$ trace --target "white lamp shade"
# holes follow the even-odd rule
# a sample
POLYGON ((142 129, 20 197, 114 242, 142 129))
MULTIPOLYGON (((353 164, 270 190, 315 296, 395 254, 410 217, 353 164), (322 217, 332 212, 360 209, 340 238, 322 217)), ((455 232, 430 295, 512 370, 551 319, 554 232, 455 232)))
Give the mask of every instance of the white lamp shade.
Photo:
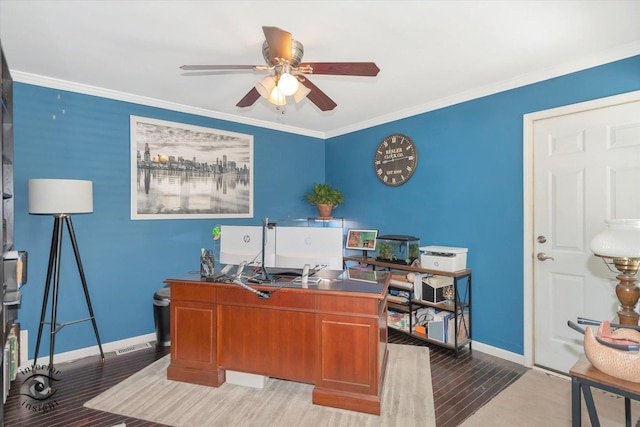
POLYGON ((28 182, 28 208, 30 214, 62 214, 89 213, 93 212, 93 200, 92 181, 63 179, 30 179, 28 182))
POLYGON ((299 87, 299 83, 297 78, 288 73, 283 73, 278 80, 277 85, 281 93, 285 96, 291 96, 295 94, 299 87))
POLYGON ((599 256, 611 258, 640 258, 640 219, 613 219, 605 221, 607 228, 596 235, 592 240, 590 246, 592 251, 599 256))

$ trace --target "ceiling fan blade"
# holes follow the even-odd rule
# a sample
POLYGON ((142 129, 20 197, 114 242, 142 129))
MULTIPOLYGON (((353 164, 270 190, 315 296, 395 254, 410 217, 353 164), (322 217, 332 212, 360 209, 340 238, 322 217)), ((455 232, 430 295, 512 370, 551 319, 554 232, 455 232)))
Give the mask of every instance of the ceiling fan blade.
POLYGON ((312 102, 322 111, 329 111, 334 109, 338 105, 322 91, 305 77, 305 79, 301 83, 310 90, 309 95, 308 93, 307 98, 312 102))
POLYGON ((292 52, 292 44, 291 40, 292 38, 291 33, 288 32, 276 27, 262 26, 269 49, 270 60, 274 64, 276 63, 275 58, 281 58, 291 62, 292 52))
POLYGON ((184 65, 179 68, 190 71, 211 70, 239 70, 250 69, 254 69, 258 66, 252 65, 184 65))
POLYGON ((255 87, 254 87, 235 105, 238 107, 247 107, 253 105, 260 97, 261 96, 255 87))
POLYGON ((309 74, 341 75, 362 76, 377 76, 380 70, 375 63, 371 62, 307 62, 299 65, 298 68, 311 67, 313 71, 309 74))

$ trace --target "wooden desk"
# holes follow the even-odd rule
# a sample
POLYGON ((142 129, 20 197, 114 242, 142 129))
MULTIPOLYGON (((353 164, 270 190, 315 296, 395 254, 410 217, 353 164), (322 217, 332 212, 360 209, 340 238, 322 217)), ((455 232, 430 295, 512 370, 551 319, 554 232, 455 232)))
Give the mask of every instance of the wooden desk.
MULTIPOLYGON (((212 283, 200 279, 199 274, 165 280, 171 287, 170 331, 171 335, 171 362, 166 374, 168 379, 218 387, 225 382, 225 369, 291 380, 315 385, 312 396, 312 403, 380 415, 381 395, 387 361, 387 297, 390 275, 385 275, 376 283, 345 280, 329 271, 322 274, 329 278, 316 285, 308 283, 307 288, 292 282, 276 283, 276 287, 282 286, 267 299, 260 298, 255 294, 234 284, 212 283)), ((275 286, 251 285, 262 291, 274 290, 275 286)))
POLYGON ((600 426, 599 420, 591 392, 591 387, 595 387, 624 397, 625 417, 625 426, 631 427, 631 414, 630 399, 640 400, 640 383, 631 382, 610 376, 593 367, 586 357, 582 356, 576 364, 571 368, 570 372, 572 383, 572 426, 577 427, 581 426, 581 393, 584 393, 585 401, 592 427, 593 426, 600 426))

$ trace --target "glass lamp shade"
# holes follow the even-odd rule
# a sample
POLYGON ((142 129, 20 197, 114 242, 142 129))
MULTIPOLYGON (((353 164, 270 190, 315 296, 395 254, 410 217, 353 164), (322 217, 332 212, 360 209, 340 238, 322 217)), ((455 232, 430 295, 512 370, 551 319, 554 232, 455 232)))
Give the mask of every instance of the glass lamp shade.
POLYGON ((281 106, 286 104, 286 98, 280 91, 276 83, 276 77, 271 75, 265 77, 258 82, 255 87, 259 94, 273 104, 281 106))
POLYGON ((261 96, 265 98, 271 103, 280 106, 286 105, 286 97, 292 95, 296 103, 300 102, 303 99, 310 93, 310 89, 302 84, 300 84, 297 78, 289 74, 286 73, 281 76, 279 81, 274 75, 267 76, 260 80, 255 86, 256 89, 261 96), (288 76, 294 80, 295 89, 291 94, 283 92, 281 87, 284 76, 288 76))
POLYGON ((28 210, 30 214, 68 214, 93 213, 93 202, 92 181, 63 179, 28 179, 28 210))
POLYGON ((270 75, 261 79, 255 86, 256 89, 261 96, 268 99, 270 96, 273 90, 276 86, 276 80, 275 76, 270 75))
POLYGON ((286 99, 285 95, 281 92, 277 86, 276 85, 271 92, 270 96, 267 98, 270 103, 280 106, 286 105, 286 99))
POLYGON ((291 96, 295 94, 299 87, 299 83, 297 78, 292 75, 288 73, 283 73, 278 80, 277 86, 281 93, 285 96, 291 96))
POLYGON ((597 256, 609 258, 640 258, 640 219, 613 219, 605 221, 607 227, 595 236, 592 240, 590 245, 591 249, 597 256))

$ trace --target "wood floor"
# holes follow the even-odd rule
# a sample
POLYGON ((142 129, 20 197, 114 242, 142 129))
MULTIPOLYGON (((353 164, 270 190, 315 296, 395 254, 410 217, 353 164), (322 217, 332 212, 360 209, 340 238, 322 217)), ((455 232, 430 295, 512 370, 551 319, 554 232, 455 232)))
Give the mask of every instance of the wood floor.
MULTIPOLYGON (((169 353, 169 347, 153 347, 118 356, 113 352, 105 354, 104 364, 98 356, 85 358, 78 361, 58 364, 56 368, 61 372, 57 374, 56 395, 46 400, 46 411, 25 407, 25 397, 20 395, 24 388, 24 374, 20 373, 13 383, 4 409, 4 426, 75 427, 81 426, 108 427, 123 423, 128 427, 141 427, 162 426, 158 424, 85 408, 83 403, 122 381, 129 376, 169 353)), ((449 427, 458 425, 523 374, 527 370, 523 366, 478 352, 465 350, 456 359, 451 351, 421 341, 390 330, 389 342, 401 344, 428 345, 431 353, 431 367, 437 427, 449 427)))

